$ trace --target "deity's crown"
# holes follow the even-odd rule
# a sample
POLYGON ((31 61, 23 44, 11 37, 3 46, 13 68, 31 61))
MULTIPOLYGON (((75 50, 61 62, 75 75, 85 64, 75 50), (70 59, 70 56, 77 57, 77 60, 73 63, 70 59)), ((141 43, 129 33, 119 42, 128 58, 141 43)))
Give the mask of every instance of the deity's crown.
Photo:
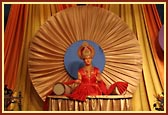
POLYGON ((84 41, 80 47, 78 49, 78 54, 79 58, 83 59, 88 58, 93 58, 95 53, 94 48, 86 41, 84 41))

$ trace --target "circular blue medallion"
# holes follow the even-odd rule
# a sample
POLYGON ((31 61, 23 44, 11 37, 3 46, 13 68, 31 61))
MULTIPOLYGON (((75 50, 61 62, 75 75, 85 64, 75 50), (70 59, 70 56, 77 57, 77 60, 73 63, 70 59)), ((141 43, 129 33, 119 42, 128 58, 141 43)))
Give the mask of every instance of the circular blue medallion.
POLYGON ((93 46, 95 51, 95 55, 92 62, 93 66, 97 67, 102 72, 104 68, 105 62, 105 56, 103 52, 103 51, 100 46, 93 42, 89 40, 81 40, 79 41, 78 41, 72 44, 67 50, 64 57, 64 62, 65 68, 70 76, 74 79, 77 79, 77 73, 79 69, 80 68, 84 66, 84 64, 83 60, 81 60, 78 56, 78 52, 77 54, 78 49, 81 45, 84 42, 82 41, 87 41, 89 44, 93 46))

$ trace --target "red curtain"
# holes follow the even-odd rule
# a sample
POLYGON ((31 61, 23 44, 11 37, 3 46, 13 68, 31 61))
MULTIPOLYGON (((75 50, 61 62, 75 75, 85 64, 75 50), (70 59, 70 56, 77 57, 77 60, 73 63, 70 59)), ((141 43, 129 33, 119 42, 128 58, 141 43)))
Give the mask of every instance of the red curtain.
POLYGON ((162 88, 164 85, 164 53, 161 48, 159 44, 158 38, 159 34, 159 31, 162 25, 159 16, 156 6, 157 5, 151 4, 152 5, 146 4, 148 5, 143 5, 144 11, 146 22, 147 27, 149 36, 150 46, 151 46, 152 52, 154 59, 157 70, 162 84, 162 88))
POLYGON ((13 89, 14 89, 16 81, 17 72, 18 68, 19 57, 21 49, 23 36, 24 30, 25 20, 27 17, 25 5, 21 4, 19 5, 15 4, 17 5, 11 5, 11 7, 9 15, 8 20, 5 31, 4 38, 4 72, 4 81, 7 86, 8 84, 8 88, 13 89))

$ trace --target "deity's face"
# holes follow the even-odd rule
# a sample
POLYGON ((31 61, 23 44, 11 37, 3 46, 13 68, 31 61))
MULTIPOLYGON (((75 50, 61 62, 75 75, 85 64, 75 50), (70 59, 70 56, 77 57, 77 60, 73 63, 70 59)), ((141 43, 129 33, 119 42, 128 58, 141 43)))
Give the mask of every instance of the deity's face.
POLYGON ((83 59, 86 66, 87 65, 91 65, 92 63, 92 58, 91 57, 87 57, 83 59))

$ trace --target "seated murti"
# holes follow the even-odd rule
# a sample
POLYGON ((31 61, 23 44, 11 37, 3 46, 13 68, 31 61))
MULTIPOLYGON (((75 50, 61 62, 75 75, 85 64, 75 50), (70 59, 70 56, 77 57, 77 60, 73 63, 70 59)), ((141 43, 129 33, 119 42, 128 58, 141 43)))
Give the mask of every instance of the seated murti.
POLYGON ((128 86, 128 83, 126 82, 115 82, 113 85, 112 83, 108 89, 106 85, 104 82, 101 77, 101 72, 100 74, 99 68, 93 66, 92 64, 92 60, 94 56, 95 52, 94 49, 88 42, 84 41, 80 47, 78 48, 78 52, 77 52, 80 59, 82 59, 84 63, 84 66, 78 70, 78 79, 74 80, 71 80, 67 82, 62 83, 64 84, 55 85, 54 90, 55 94, 58 95, 64 95, 72 99, 80 101, 85 101, 86 97, 88 96, 95 95, 93 96, 99 95, 103 95, 120 94, 124 94, 128 86), (71 85, 73 84, 77 84, 75 88, 71 88, 67 85, 71 85))

